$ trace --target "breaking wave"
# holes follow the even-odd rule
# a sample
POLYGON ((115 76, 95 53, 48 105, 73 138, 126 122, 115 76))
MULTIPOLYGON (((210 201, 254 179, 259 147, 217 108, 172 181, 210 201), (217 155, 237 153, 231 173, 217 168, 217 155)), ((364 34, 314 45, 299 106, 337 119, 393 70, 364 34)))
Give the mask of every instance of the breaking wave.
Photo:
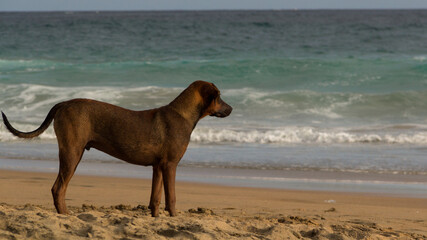
MULTIPOLYGON (((242 129, 219 127, 212 127, 200 126, 195 129, 191 137, 191 142, 203 144, 221 144, 225 143, 248 144, 349 144, 353 143, 368 144, 411 144, 420 145, 427 144, 427 131, 415 126, 416 130, 412 129, 403 133, 399 131, 386 128, 381 131, 377 131, 345 129, 322 129, 311 127, 287 127, 283 128, 266 130, 262 129, 242 129)), ((0 142, 16 141, 19 139, 11 135, 4 126, 0 126, 0 142)), ((50 127, 36 139, 41 140, 55 140, 55 135, 52 127, 50 127)), ((39 127, 33 124, 11 123, 18 129, 22 131, 31 131, 39 127)), ((390 127, 394 129, 402 128, 401 126, 390 127)))
POLYGON ((202 128, 196 128, 191 138, 192 142, 205 143, 243 143, 266 144, 336 144, 359 143, 392 144, 427 144, 427 132, 401 133, 389 133, 385 132, 377 133, 355 133, 351 131, 332 129, 318 129, 311 127, 291 127, 287 128, 270 130, 234 130, 224 129, 202 128))

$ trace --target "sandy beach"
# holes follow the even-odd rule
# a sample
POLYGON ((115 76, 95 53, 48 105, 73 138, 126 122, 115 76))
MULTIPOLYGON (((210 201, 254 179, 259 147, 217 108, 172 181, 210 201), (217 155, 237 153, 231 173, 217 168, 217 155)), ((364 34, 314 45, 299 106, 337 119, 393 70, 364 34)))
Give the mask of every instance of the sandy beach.
POLYGON ((45 173, 21 172, 0 170, 0 239, 83 239, 87 238, 102 239, 267 239, 427 239, 427 200, 422 198, 408 198, 370 194, 305 191, 298 191, 229 187, 183 182, 177 182, 177 201, 178 217, 169 217, 163 210, 159 218, 152 218, 147 208, 151 185, 149 179, 115 178, 75 175, 71 182, 67 194, 67 203, 72 213, 68 215, 60 215, 55 212, 49 190, 57 174, 45 173))

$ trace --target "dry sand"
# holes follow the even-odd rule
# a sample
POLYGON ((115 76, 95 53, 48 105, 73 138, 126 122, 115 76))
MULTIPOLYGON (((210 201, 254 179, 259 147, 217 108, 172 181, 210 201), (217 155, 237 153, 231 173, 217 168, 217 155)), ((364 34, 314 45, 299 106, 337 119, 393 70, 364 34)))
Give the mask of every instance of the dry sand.
POLYGON ((163 211, 158 219, 150 217, 147 207, 150 191, 150 180, 138 179, 98 177, 75 175, 71 182, 67 194, 67 202, 72 215, 60 215, 55 213, 49 191, 57 174, 7 171, 0 170, 0 235, 0 239, 168 239, 341 239, 427 239, 427 199, 407 198, 366 194, 305 191, 295 191, 231 187, 179 182, 177 184, 177 205, 179 216, 171 218, 163 211))

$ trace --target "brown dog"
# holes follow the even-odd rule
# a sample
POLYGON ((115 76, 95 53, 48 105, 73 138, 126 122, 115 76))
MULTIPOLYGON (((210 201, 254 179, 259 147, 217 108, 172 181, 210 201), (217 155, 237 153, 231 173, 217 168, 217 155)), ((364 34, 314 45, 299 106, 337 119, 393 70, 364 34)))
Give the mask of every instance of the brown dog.
POLYGON ((95 148, 117 158, 133 164, 148 166, 153 165, 152 193, 149 206, 153 217, 158 217, 161 198, 161 189, 164 182, 166 209, 172 217, 176 215, 175 204, 175 183, 176 167, 185 152, 190 140, 190 136, 198 121, 207 115, 219 117, 227 117, 233 109, 220 98, 220 92, 214 84, 202 81, 194 82, 169 104, 160 108, 142 111, 133 111, 106 103, 85 99, 74 99, 56 104, 49 112, 46 118, 40 127, 34 131, 25 133, 17 130, 11 126, 3 112, 2 114, 4 123, 9 131, 17 137, 26 138, 33 138, 45 131, 54 118, 54 129, 57 137, 60 163, 58 176, 52 188, 54 204, 58 213, 64 214, 68 213, 65 201, 65 195, 67 187, 80 161, 85 149, 95 148))

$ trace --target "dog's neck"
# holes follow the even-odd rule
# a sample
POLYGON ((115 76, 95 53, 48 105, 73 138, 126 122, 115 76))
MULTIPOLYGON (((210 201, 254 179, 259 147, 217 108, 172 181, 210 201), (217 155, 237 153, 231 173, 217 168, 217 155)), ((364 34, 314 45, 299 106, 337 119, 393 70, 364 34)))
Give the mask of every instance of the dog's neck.
POLYGON ((171 108, 175 111, 191 124, 192 124, 194 128, 200 118, 202 114, 201 112, 202 110, 202 99, 200 95, 199 96, 197 91, 191 91, 187 88, 167 106, 171 108))

